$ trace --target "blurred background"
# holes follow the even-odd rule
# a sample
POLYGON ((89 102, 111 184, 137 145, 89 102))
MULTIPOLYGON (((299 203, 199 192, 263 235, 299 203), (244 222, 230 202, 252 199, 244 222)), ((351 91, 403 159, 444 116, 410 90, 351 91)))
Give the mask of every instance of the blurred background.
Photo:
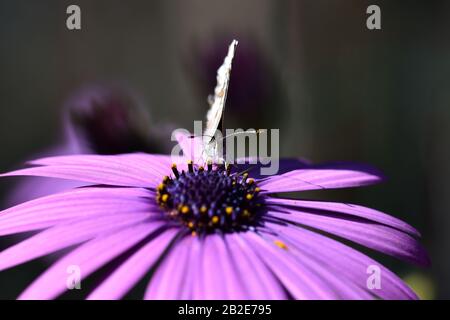
MULTIPOLYGON (((165 152, 171 148, 170 136, 171 128, 183 127, 192 130, 193 120, 202 120, 208 107, 206 97, 214 89, 216 72, 232 39, 239 39, 231 80, 226 113, 226 128, 280 128, 281 156, 302 156, 314 162, 349 161, 369 163, 381 169, 389 179, 383 185, 360 189, 332 191, 307 194, 312 198, 353 202, 379 209, 407 221, 420 231, 433 263, 430 269, 422 269, 367 251, 401 276, 425 299, 450 299, 450 99, 450 1, 426 1, 297 0, 287 1, 251 0, 130 1, 106 0, 87 1, 25 0, 0 0, 0 173, 20 167, 25 161, 42 155, 87 152, 110 154, 132 151, 165 152), (66 7, 76 3, 81 9, 81 30, 71 31, 66 28, 66 7), (368 30, 366 9, 372 3, 381 7, 381 30, 368 30)), ((46 267, 48 260, 40 259, 0 273, 0 299, 13 299, 46 267)), ((1 209, 14 202, 16 190, 39 191, 34 185, 21 186, 17 179, 0 180, 1 209)), ((17 237, 2 237, 0 241, 0 250, 17 241, 17 237)))

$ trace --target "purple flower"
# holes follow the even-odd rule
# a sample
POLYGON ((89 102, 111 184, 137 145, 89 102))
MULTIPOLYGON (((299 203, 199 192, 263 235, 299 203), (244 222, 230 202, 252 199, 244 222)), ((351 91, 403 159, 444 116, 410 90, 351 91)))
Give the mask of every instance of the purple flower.
POLYGON ((288 199, 275 196, 286 192, 363 186, 380 182, 380 175, 369 167, 347 165, 315 166, 296 160, 281 160, 281 173, 268 177, 257 177, 257 167, 249 167, 246 173, 238 172, 241 168, 192 163, 181 157, 137 153, 120 155, 78 155, 44 158, 32 162, 32 167, 6 173, 1 176, 38 176, 81 181, 92 185, 36 199, 3 211, 0 215, 0 236, 32 231, 38 233, 0 253, 0 271, 63 249, 71 249, 31 284, 21 295, 20 299, 52 299, 67 291, 68 266, 78 266, 84 278, 121 257, 104 279, 87 297, 91 299, 117 299, 123 297, 145 276, 151 276, 144 296, 148 299, 328 299, 416 299, 416 295, 401 279, 379 263, 334 238, 343 239, 419 265, 428 265, 427 255, 417 240, 419 234, 414 228, 402 221, 378 211, 353 204, 288 199), (380 269, 381 287, 370 289, 367 284, 368 270, 372 265, 380 269))

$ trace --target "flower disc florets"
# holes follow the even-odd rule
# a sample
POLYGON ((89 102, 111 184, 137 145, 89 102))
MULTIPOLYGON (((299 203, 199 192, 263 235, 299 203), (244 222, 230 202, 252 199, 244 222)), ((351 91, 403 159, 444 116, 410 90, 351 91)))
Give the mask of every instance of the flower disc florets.
POLYGON ((188 172, 183 171, 180 173, 175 165, 172 165, 173 177, 165 177, 157 189, 157 201, 171 219, 177 220, 192 230, 193 234, 208 233, 218 230, 227 232, 243 230, 254 225, 257 221, 259 203, 258 196, 260 190, 253 179, 248 178, 248 174, 230 174, 229 167, 221 166, 214 168, 210 162, 206 170, 202 167, 193 166, 192 162, 188 162, 188 172))

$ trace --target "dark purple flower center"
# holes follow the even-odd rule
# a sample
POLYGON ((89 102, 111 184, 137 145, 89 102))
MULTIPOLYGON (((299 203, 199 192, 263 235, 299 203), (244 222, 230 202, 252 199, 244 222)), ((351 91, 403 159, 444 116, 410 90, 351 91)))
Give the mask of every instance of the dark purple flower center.
POLYGON ((193 234, 210 233, 218 230, 229 232, 243 230, 256 224, 258 215, 259 200, 258 195, 260 190, 253 179, 248 178, 248 174, 231 174, 224 166, 213 168, 210 163, 206 171, 203 167, 195 167, 189 162, 189 170, 180 173, 174 164, 172 168, 174 174, 173 178, 165 177, 157 189, 157 202, 164 210, 169 218, 178 221, 191 230, 193 234))

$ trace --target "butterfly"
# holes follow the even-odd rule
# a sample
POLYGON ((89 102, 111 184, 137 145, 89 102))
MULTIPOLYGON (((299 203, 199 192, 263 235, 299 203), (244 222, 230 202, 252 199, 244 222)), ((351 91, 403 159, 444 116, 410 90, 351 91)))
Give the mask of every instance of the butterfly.
POLYGON ((203 132, 203 155, 204 160, 222 161, 222 153, 223 153, 215 136, 218 129, 223 135, 224 129, 224 116, 225 106, 229 84, 231 74, 232 64, 238 42, 237 40, 233 40, 229 46, 228 51, 223 63, 219 68, 217 72, 217 83, 213 94, 208 97, 210 108, 207 113, 206 120, 206 126, 203 132))
MULTIPOLYGON (((206 163, 211 162, 217 164, 227 164, 223 156, 225 153, 225 146, 223 142, 226 138, 241 134, 242 132, 233 133, 227 136, 221 136, 224 132, 224 116, 225 106, 230 79, 233 60, 238 42, 237 40, 233 40, 229 46, 227 54, 222 64, 217 71, 217 82, 213 94, 208 97, 208 101, 210 106, 206 116, 206 126, 202 133, 202 136, 190 136, 191 141, 187 142, 183 137, 176 139, 180 142, 184 141, 184 150, 192 150, 187 152, 192 159, 197 163, 206 163), (215 135, 220 131, 221 135, 215 135)), ((258 133, 262 130, 247 130, 247 133, 258 133)))

